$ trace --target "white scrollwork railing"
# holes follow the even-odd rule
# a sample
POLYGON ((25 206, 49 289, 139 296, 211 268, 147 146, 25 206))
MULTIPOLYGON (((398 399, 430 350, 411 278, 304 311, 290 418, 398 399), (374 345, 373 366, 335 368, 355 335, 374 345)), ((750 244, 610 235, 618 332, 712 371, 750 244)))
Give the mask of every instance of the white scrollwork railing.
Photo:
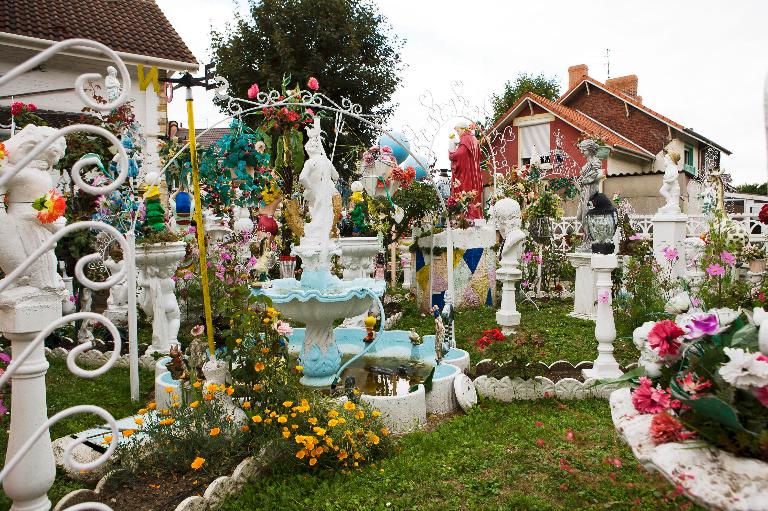
MULTIPOLYGON (((67 358, 67 368, 78 377, 93 378, 103 374, 113 367, 120 355, 121 340, 119 331, 112 322, 101 314, 80 311, 41 326, 40 331, 21 334, 6 332, 12 343, 14 354, 12 361, 0 379, 0 388, 19 377, 18 381, 12 386, 11 423, 6 462, 0 473, 5 492, 20 509, 47 509, 51 506, 46 495, 50 488, 55 471, 49 429, 55 423, 72 415, 86 413, 97 415, 108 424, 113 436, 106 450, 96 459, 87 463, 78 462, 72 457, 73 450, 87 440, 77 439, 64 452, 64 464, 75 471, 92 470, 106 461, 117 448, 119 433, 115 418, 101 407, 90 405, 74 406, 47 418, 45 376, 48 366, 43 354, 44 339, 57 328, 76 320, 98 321, 104 325, 114 341, 114 349, 111 357, 104 365, 90 371, 77 366, 76 359, 79 354, 93 347, 91 342, 83 343, 71 351, 67 358)), ((65 227, 50 236, 0 281, 0 294, 10 289, 12 284, 25 275, 40 257, 53 250, 57 242, 73 232, 84 229, 104 231, 116 240, 122 251, 126 263, 121 271, 101 282, 92 281, 84 275, 86 265, 102 258, 97 252, 78 259, 74 273, 83 285, 94 290, 106 289, 126 279, 135 295, 136 272, 132 245, 127 237, 111 226, 103 222, 83 221, 65 227)), ((101 111, 109 111, 123 104, 129 98, 131 81, 126 65, 113 50, 98 42, 82 39, 71 39, 53 45, 0 77, 0 88, 60 53, 72 48, 106 56, 116 67, 122 79, 122 92, 117 99, 101 104, 86 94, 85 86, 88 81, 104 79, 99 73, 80 74, 75 80, 75 92, 86 106, 101 111)), ((53 143, 65 136, 79 131, 106 138, 118 151, 118 176, 113 182, 103 186, 93 186, 82 179, 81 172, 85 167, 102 163, 95 157, 82 158, 71 169, 72 180, 81 191, 93 195, 109 194, 123 184, 128 174, 128 156, 118 138, 102 127, 78 124, 57 130, 30 150, 28 154, 12 167, 3 168, 0 174, 0 187, 11 188, 15 176, 53 143)), ((67 508, 71 511, 90 509, 111 511, 111 507, 98 503, 84 503, 67 508)), ((135 339, 135 296, 129 311, 129 338, 135 339)), ((59 314, 54 297, 48 304, 54 315, 59 314)), ((133 342, 128 347, 134 357, 137 348, 133 342)), ((18 303, 6 303, 5 307, 15 308, 18 303)), ((132 386, 138 388, 138 381, 132 382, 132 386)), ((46 290, 38 290, 44 296, 46 290)))

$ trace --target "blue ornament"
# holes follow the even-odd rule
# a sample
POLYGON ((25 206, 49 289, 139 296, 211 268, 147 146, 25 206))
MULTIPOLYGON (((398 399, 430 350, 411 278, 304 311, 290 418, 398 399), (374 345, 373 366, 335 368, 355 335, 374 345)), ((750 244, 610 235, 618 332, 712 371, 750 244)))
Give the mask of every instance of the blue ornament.
POLYGON ((418 160, 412 156, 410 154, 407 159, 400 165, 404 168, 407 168, 409 166, 413 167, 416 173, 415 178, 416 181, 420 181, 427 178, 429 174, 426 169, 421 166, 418 161, 422 162, 424 165, 428 165, 428 159, 421 155, 416 155, 418 160))
POLYGON ((391 131, 389 135, 385 133, 379 138, 378 145, 380 146, 387 146, 392 149, 392 153, 398 164, 402 163, 409 156, 410 144, 405 135, 399 132, 391 131))

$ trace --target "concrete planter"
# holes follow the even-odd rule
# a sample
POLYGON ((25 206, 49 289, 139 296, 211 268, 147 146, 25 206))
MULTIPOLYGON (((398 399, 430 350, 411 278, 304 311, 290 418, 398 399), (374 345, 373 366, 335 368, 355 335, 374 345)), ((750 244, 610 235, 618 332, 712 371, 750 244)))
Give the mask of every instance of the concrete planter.
POLYGON ((383 249, 382 244, 378 237, 344 237, 339 240, 342 252, 341 259, 341 263, 344 268, 343 276, 344 280, 351 280, 358 278, 370 277, 374 270, 375 266, 375 258, 383 249))

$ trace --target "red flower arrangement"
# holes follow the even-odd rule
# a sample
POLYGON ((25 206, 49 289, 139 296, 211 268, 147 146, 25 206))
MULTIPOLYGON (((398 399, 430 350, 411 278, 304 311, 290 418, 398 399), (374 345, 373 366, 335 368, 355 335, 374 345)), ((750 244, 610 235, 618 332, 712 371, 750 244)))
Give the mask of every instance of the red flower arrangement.
POLYGON ((38 219, 44 224, 53 222, 65 214, 66 206, 66 201, 62 195, 55 189, 51 189, 44 196, 37 199, 32 205, 33 208, 38 211, 38 219))
POLYGON ((404 169, 398 166, 394 166, 391 172, 391 178, 399 181, 404 188, 408 188, 415 178, 416 174, 415 170, 412 166, 408 166, 404 169))
POLYGON ((22 102, 14 102, 11 106, 11 112, 12 116, 18 116, 24 113, 31 113, 37 111, 37 106, 31 103, 25 104, 22 102))
POLYGON ((489 347, 493 344, 499 342, 503 342, 506 338, 499 328, 483 331, 483 336, 475 341, 475 345, 479 350, 484 350, 489 347))
POLYGON ((657 352, 659 356, 677 356, 679 353, 679 349, 682 343, 678 340, 686 334, 673 320, 664 320, 657 323, 653 327, 648 334, 648 340, 649 346, 657 352))

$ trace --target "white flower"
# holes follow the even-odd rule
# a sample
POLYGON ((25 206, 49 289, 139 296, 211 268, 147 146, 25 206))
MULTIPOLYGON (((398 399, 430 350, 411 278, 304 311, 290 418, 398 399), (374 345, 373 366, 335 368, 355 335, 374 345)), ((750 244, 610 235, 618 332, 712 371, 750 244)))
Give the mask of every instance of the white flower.
POLYGON ((657 377, 661 375, 662 358, 648 345, 647 338, 649 332, 657 322, 654 321, 648 321, 633 331, 633 341, 635 345, 640 352, 640 356, 638 360, 638 365, 644 367, 647 375, 651 377, 657 377))
POLYGON ((633 341, 638 350, 643 350, 646 345, 647 341, 648 334, 653 327, 657 323, 654 321, 649 321, 644 323, 639 327, 635 328, 633 332, 633 341))
POLYGON ((735 310, 728 308, 713 308, 708 310, 709 313, 717 315, 720 327, 722 328, 721 332, 727 329, 727 327, 737 319, 742 313, 741 309, 735 310))
POLYGON ((731 359, 719 369, 719 373, 725 381, 737 388, 745 390, 752 388, 760 388, 768 385, 768 361, 758 359, 758 357, 766 358, 759 353, 752 353, 746 352, 742 349, 725 347, 723 351, 731 359))
POLYGON ((671 314, 680 314, 686 312, 690 308, 691 304, 691 300, 689 294, 684 291, 674 296, 666 303, 665 307, 665 311, 671 314))

